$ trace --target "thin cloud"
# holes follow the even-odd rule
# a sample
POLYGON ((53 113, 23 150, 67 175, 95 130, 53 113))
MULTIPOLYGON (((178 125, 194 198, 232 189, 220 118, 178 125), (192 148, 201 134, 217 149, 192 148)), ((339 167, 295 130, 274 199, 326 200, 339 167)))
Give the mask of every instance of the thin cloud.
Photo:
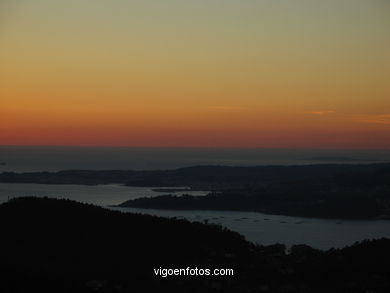
POLYGON ((305 114, 316 115, 327 115, 336 113, 336 111, 331 110, 327 110, 325 111, 311 111, 305 112, 305 114))
POLYGON ((347 121, 355 122, 356 123, 375 124, 390 125, 390 114, 340 114, 335 117, 335 118, 347 121))
POLYGON ((375 124, 386 124, 390 125, 390 114, 382 114, 378 115, 368 115, 364 118, 362 118, 358 119, 359 122, 375 124))
POLYGON ((390 125, 390 114, 355 114, 337 113, 336 111, 332 110, 325 110, 323 111, 309 111, 304 113, 306 114, 320 116, 324 116, 331 115, 332 119, 337 119, 347 121, 357 122, 358 123, 375 124, 390 125))
POLYGON ((209 107, 208 108, 208 109, 219 110, 243 110, 248 109, 244 107, 228 106, 211 106, 209 107))

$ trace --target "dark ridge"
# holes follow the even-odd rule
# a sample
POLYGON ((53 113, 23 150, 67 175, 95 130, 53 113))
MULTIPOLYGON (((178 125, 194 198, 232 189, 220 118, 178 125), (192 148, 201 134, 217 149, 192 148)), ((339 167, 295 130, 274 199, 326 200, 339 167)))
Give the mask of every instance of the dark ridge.
POLYGON ((161 187, 181 187, 186 186, 190 187, 194 190, 228 190, 234 188, 255 188, 274 183, 320 177, 327 177, 345 173, 358 172, 374 172, 377 170, 385 168, 390 169, 390 164, 324 164, 322 165, 286 166, 231 167, 223 166, 199 166, 169 170, 142 171, 122 170, 102 170, 98 171, 90 170, 68 170, 56 172, 32 172, 24 173, 4 172, 0 174, 0 182, 7 183, 31 183, 54 184, 78 184, 91 185, 117 183, 132 186, 161 187))
POLYGON ((304 158, 300 160, 311 161, 315 161, 334 162, 367 162, 378 161, 376 160, 372 160, 364 159, 349 157, 330 156, 329 156, 326 156, 322 157, 316 157, 304 158))

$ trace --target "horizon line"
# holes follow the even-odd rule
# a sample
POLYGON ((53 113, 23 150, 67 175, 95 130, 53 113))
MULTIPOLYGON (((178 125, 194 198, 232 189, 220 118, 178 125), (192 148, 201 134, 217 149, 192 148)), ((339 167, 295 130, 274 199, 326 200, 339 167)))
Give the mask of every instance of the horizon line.
POLYGON ((57 148, 117 148, 150 149, 231 149, 254 150, 317 150, 381 150, 390 151, 390 147, 326 147, 308 147, 300 146, 282 147, 278 147, 244 146, 240 147, 236 146, 145 146, 123 145, 59 145, 55 144, 39 145, 18 145, 0 144, 0 147, 32 147, 30 148, 39 147, 46 148, 50 147, 57 148))

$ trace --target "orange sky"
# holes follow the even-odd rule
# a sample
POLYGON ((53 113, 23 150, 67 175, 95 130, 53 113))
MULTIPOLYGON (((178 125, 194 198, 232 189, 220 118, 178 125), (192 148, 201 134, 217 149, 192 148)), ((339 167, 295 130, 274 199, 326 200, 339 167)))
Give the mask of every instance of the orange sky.
POLYGON ((334 0, 318 2, 306 0, 288 1, 179 0, 109 1, 43 0, 39 1, 4 0, 0 7, 0 145, 78 145, 264 147, 390 148, 390 5, 384 0, 334 0))

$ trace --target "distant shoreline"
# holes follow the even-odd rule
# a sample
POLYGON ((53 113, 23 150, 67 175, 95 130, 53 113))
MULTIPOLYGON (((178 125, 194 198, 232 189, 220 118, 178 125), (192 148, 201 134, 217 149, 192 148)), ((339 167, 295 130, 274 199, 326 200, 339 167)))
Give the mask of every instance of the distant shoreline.
POLYGON ((123 184, 127 186, 148 187, 160 192, 172 193, 179 191, 209 190, 210 194, 200 197, 187 195, 178 197, 170 195, 166 195, 150 198, 141 198, 125 202, 121 206, 127 206, 143 208, 194 210, 256 211, 264 213, 321 218, 363 219, 390 218, 390 164, 384 163, 375 164, 325 164, 290 166, 231 167, 223 166, 198 166, 173 170, 131 171, 113 170, 109 171, 73 170, 54 172, 40 172, 22 173, 4 172, 0 174, 0 182, 5 183, 77 184, 86 185, 109 184, 123 184))

